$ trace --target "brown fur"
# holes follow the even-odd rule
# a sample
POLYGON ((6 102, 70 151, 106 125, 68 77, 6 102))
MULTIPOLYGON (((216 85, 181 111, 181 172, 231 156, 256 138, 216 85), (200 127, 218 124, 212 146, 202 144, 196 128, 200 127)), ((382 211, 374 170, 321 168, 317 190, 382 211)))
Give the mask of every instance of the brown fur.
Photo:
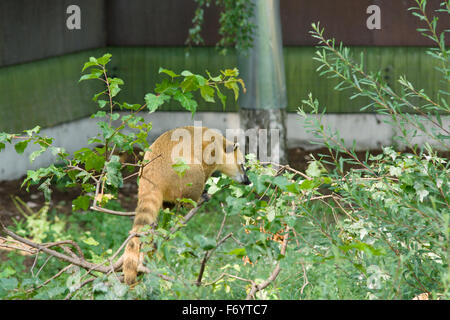
MULTIPOLYGON (((146 152, 144 159, 152 161, 144 167, 140 177, 136 214, 131 232, 139 232, 143 226, 155 224, 158 213, 164 202, 174 203, 177 199, 186 198, 198 201, 203 192, 206 180, 217 170, 241 182, 247 182, 248 180, 241 165, 244 161, 242 153, 236 145, 218 133, 213 134, 211 140, 202 140, 201 153, 194 154, 194 135, 200 132, 202 137, 204 132, 210 129, 190 126, 171 130, 164 133, 150 146, 150 151, 146 152), (191 159, 185 159, 189 166, 182 179, 173 168, 172 149, 181 141, 171 141, 172 132, 178 129, 187 130, 191 135, 190 143, 191 153, 191 159), (215 163, 209 164, 204 161, 207 157, 202 153, 213 140, 215 148, 209 154, 218 158, 232 155, 233 163, 228 163, 219 164, 215 163), (203 155, 201 160, 197 158, 199 154, 203 155), (194 163, 195 157, 200 163, 194 163)), ((142 262, 140 256, 140 241, 138 237, 134 237, 127 245, 125 251, 123 269, 126 284, 133 284, 136 280, 138 266, 142 262)), ((182 143, 189 144, 189 140, 182 143)))

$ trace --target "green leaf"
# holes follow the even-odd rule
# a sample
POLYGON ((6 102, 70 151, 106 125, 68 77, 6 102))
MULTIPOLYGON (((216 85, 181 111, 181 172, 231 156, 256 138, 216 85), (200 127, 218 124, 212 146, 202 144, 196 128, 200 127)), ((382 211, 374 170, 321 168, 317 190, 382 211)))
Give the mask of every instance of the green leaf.
POLYGON ((92 68, 89 74, 86 74, 80 77, 79 82, 86 80, 92 79, 96 79, 100 78, 103 74, 103 71, 99 69, 95 68, 92 68))
POLYGON ((178 199, 178 200, 180 203, 189 204, 193 206, 194 207, 198 206, 197 205, 197 204, 194 200, 187 198, 181 198, 183 199, 178 199))
POLYGON ((96 153, 91 153, 93 154, 88 158, 86 160, 85 165, 85 169, 88 171, 93 169, 97 171, 99 171, 103 168, 105 160, 104 161, 104 157, 94 154, 96 153))
POLYGON ((237 77, 239 74, 239 72, 237 68, 233 68, 235 69, 226 69, 225 71, 221 71, 221 72, 224 76, 231 77, 237 77))
POLYGON ((194 91, 198 89, 199 85, 195 76, 189 76, 183 80, 180 86, 181 87, 183 92, 187 92, 194 91))
POLYGON ((95 169, 96 171, 100 171, 103 167, 104 163, 104 157, 103 157, 92 150, 88 148, 83 148, 73 153, 75 154, 74 155, 74 159, 79 160, 80 162, 85 164, 85 169, 88 171, 95 169))
POLYGON ((223 106, 223 110, 225 110, 226 106, 226 96, 219 90, 218 86, 215 86, 217 93, 218 96, 223 106))
POLYGON ((126 108, 124 109, 136 111, 140 109, 141 105, 139 104, 132 104, 132 105, 125 102, 121 106, 121 108, 126 108))
POLYGON ((196 234, 194 237, 194 239, 199 245, 203 250, 210 250, 216 247, 217 245, 215 239, 204 237, 206 236, 196 234))
POLYGON ((15 144, 14 147, 17 153, 19 154, 23 154, 23 153, 27 146, 29 141, 27 140, 23 141, 22 141, 15 144))
POLYGON ((14 274, 16 273, 16 269, 15 271, 12 267, 8 266, 1 272, 0 273, 0 278, 5 278, 9 277, 14 274))
POLYGON ((180 158, 180 159, 177 160, 176 163, 172 164, 172 167, 177 174, 180 178, 184 176, 185 172, 190 168, 185 161, 185 160, 180 158))
POLYGON ((288 217, 284 217, 286 218, 284 219, 289 227, 294 228, 298 220, 296 216, 286 216, 288 217))
POLYGON ((188 92, 184 93, 178 90, 174 96, 174 99, 178 101, 182 106, 185 109, 192 112, 192 115, 194 115, 198 105, 196 101, 192 98, 192 93, 188 92))
POLYGON ((42 191, 44 193, 44 197, 46 201, 50 201, 51 199, 51 195, 52 191, 50 188, 51 182, 51 178, 47 178, 38 188, 38 190, 42 191))
POLYGON ((111 97, 115 97, 121 90, 121 88, 116 85, 110 87, 111 91, 110 90, 111 94, 111 97))
POLYGON ((250 245, 245 247, 246 253, 250 261, 253 263, 257 261, 260 254, 257 250, 254 245, 250 245))
POLYGON ((198 86, 202 87, 206 85, 207 83, 207 79, 200 75, 194 75, 195 78, 197 82, 198 86))
POLYGON ((97 66, 98 64, 96 62, 90 61, 85 63, 83 69, 82 67, 82 72, 89 67, 93 66, 97 66))
POLYGON ((95 246, 99 245, 99 241, 98 243, 94 238, 90 237, 88 238, 83 240, 83 242, 91 246, 95 246))
POLYGON ((119 156, 115 155, 113 155, 110 160, 106 164, 106 183, 116 188, 120 188, 123 184, 123 180, 121 172, 121 167, 122 167, 119 156))
POLYGON ((96 102, 100 96, 106 93, 106 89, 105 91, 103 91, 94 95, 95 96, 91 99, 95 102, 96 102))
POLYGON ((222 75, 216 76, 217 77, 212 77, 210 73, 206 70, 206 72, 209 77, 209 79, 215 82, 219 82, 222 81, 222 75))
POLYGON ((110 86, 113 85, 123 85, 124 83, 124 81, 122 79, 118 78, 110 78, 109 80, 110 86))
POLYGON ((107 53, 102 56, 102 57, 97 59, 97 62, 102 65, 106 65, 110 60, 112 56, 110 53, 107 53))
POLYGON ((99 111, 96 113, 91 115, 91 118, 99 118, 106 117, 106 112, 104 111, 99 111))
POLYGON ((345 252, 346 252, 352 249, 356 249, 356 250, 365 252, 374 256, 379 256, 387 254, 383 248, 375 248, 371 245, 363 242, 358 241, 354 241, 356 242, 353 242, 348 245, 339 246, 339 248, 345 252))
POLYGON ((309 177, 320 177, 322 172, 324 171, 323 167, 321 163, 317 161, 312 161, 308 166, 306 173, 309 177))
POLYGON ((148 110, 149 110, 149 113, 152 113, 157 110, 160 106, 164 104, 165 102, 170 100, 170 96, 163 94, 156 95, 151 93, 149 93, 145 95, 144 100, 146 101, 148 110))
POLYGON ((311 190, 316 188, 321 185, 321 180, 319 179, 314 179, 310 180, 305 180, 300 184, 299 188, 302 190, 311 190))
POLYGON ((273 183, 278 186, 281 190, 285 191, 286 190, 286 186, 290 184, 290 183, 286 177, 282 176, 278 176, 273 179, 273 183))
POLYGON ((93 79, 97 79, 98 77, 97 75, 93 74, 86 74, 82 76, 81 76, 79 80, 79 82, 86 80, 93 79))
POLYGON ((162 68, 161 66, 159 69, 159 73, 164 73, 168 75, 172 78, 178 77, 181 76, 177 74, 170 70, 162 68))
POLYGON ((213 88, 207 85, 203 85, 205 86, 200 87, 200 92, 203 99, 208 102, 215 102, 214 95, 215 92, 213 88))
POLYGON ((27 135, 31 137, 34 133, 39 133, 41 128, 40 126, 37 126, 32 129, 28 130, 24 130, 24 131, 27 135))
POLYGON ((156 84, 155 91, 157 93, 164 93, 170 95, 174 95, 178 90, 179 92, 178 85, 179 87, 179 82, 177 81, 172 82, 167 79, 162 79, 164 80, 160 83, 156 84))
POLYGON ((228 252, 227 254, 231 255, 235 255, 239 258, 243 257, 247 255, 246 252, 245 248, 237 248, 235 249, 234 249, 228 252))
POLYGON ((193 75, 190 71, 186 70, 185 70, 180 74, 185 77, 192 76, 193 75))
POLYGON ((265 182, 271 177, 264 175, 259 175, 254 172, 248 172, 247 174, 250 180, 253 184, 255 188, 255 190, 257 194, 261 194, 267 188, 265 184, 265 182))
POLYGON ((267 218, 269 222, 271 222, 275 219, 276 213, 276 211, 274 207, 269 207, 267 210, 267 218))
POLYGON ((231 82, 226 82, 225 85, 226 88, 233 90, 235 96, 235 100, 236 102, 239 96, 239 88, 237 82, 233 81, 229 81, 231 82))
POLYGON ((17 288, 18 284, 18 280, 15 278, 0 278, 0 297, 4 296, 9 292, 17 288))
POLYGON ((107 103, 107 101, 105 100, 98 100, 97 102, 100 108, 104 108, 107 103))
POLYGON ((89 209, 91 199, 90 197, 85 195, 80 195, 82 196, 79 196, 75 199, 72 202, 72 210, 74 211, 83 210, 85 211, 89 209))
POLYGON ((105 139, 109 139, 114 133, 115 131, 111 126, 110 128, 109 124, 103 121, 98 121, 97 124, 101 129, 103 134, 103 136, 105 139))
POLYGON ((300 189, 298 184, 296 183, 292 183, 288 184, 285 188, 285 190, 289 192, 294 194, 298 194, 300 193, 299 190, 300 189))

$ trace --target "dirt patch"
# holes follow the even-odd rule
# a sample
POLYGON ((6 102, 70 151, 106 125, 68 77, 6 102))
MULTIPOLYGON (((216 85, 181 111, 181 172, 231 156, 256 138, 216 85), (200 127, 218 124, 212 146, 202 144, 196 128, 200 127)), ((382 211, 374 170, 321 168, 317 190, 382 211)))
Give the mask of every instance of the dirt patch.
MULTIPOLYGON (((13 199, 17 197, 27 204, 28 207, 34 211, 37 211, 44 205, 45 201, 42 191, 38 190, 36 186, 30 186, 28 193, 25 186, 20 188, 25 176, 20 179, 8 181, 0 181, 0 218, 3 223, 7 225, 11 224, 13 218, 17 220, 23 218, 13 199)), ((72 214, 72 201, 80 195, 80 190, 75 188, 62 189, 54 187, 52 188, 51 207, 56 208, 58 212, 65 214, 72 214)), ((137 184, 131 178, 129 182, 125 182, 123 187, 120 192, 118 200, 126 211, 134 211, 137 201, 137 184)))

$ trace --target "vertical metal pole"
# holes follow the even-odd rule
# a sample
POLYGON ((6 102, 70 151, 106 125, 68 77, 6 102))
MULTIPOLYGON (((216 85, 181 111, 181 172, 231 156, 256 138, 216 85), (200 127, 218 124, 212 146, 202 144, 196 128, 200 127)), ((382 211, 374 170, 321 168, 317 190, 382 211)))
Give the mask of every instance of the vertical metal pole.
POLYGON ((285 112, 287 101, 283 49, 280 17, 279 0, 253 0, 254 6, 254 13, 253 22, 256 26, 256 32, 252 47, 247 54, 242 53, 238 55, 238 62, 242 77, 246 84, 247 93, 241 96, 239 101, 241 120, 241 126, 245 129, 272 129, 265 132, 278 133, 277 143, 271 143, 270 135, 268 141, 271 154, 278 154, 280 162, 287 163, 285 112))
POLYGON ((240 107, 247 109, 281 109, 286 107, 287 103, 282 39, 280 17, 279 0, 252 0, 255 4, 253 22, 256 26, 256 32, 252 47, 247 54, 239 54, 239 63, 242 77, 246 84, 248 90, 247 94, 243 95, 240 101, 240 107))

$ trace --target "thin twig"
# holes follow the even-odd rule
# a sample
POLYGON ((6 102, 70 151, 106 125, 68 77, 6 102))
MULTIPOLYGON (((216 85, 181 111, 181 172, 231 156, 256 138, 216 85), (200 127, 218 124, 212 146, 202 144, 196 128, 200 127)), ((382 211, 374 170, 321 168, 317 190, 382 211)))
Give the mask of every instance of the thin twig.
POLYGON ((186 225, 189 220, 195 215, 203 204, 204 203, 208 201, 211 197, 209 194, 205 193, 205 195, 204 193, 198 202, 197 201, 197 206, 191 209, 184 217, 184 218, 181 223, 171 228, 168 235, 164 238, 164 240, 168 240, 170 236, 171 235, 178 231, 182 226, 186 225))
MULTIPOLYGON (((276 265, 276 266, 270 275, 267 280, 266 280, 262 283, 258 285, 255 283, 252 284, 252 287, 246 298, 246 300, 255 299, 255 294, 259 291, 263 290, 264 289, 276 279, 281 270, 280 266, 280 262, 279 261, 276 265)), ((283 240, 282 246, 280 251, 281 255, 285 255, 288 242, 289 238, 290 227, 286 226, 286 233, 283 240)))
POLYGON ((29 293, 34 291, 46 285, 51 281, 55 279, 65 272, 66 271, 74 265, 70 264, 68 265, 62 269, 57 273, 55 275, 48 279, 44 282, 36 287, 28 290, 25 292, 29 293))
POLYGON ((261 165, 273 165, 278 167, 284 170, 290 171, 294 173, 299 175, 308 180, 312 180, 312 178, 301 172, 292 168, 288 165, 282 165, 277 163, 271 162, 260 162, 261 165))
POLYGON ((135 216, 135 212, 125 212, 112 210, 100 207, 96 205, 93 205, 89 208, 92 210, 96 211, 110 214, 114 215, 123 216, 135 216))
POLYGON ((86 280, 82 283, 73 291, 68 293, 64 299, 64 300, 68 300, 80 289, 87 284, 94 281, 94 280, 98 278, 94 276, 95 277, 90 278, 86 280))
POLYGON ((213 249, 206 251, 203 259, 201 265, 198 277, 196 283, 197 286, 200 286, 201 284, 202 279, 203 275, 206 265, 207 262, 211 256, 214 250, 218 248, 221 245, 228 239, 232 237, 233 233, 229 233, 219 241, 215 247, 213 249))
POLYGON ((254 281, 250 279, 243 278, 235 275, 229 274, 225 272, 223 272, 220 276, 213 281, 205 284, 204 286, 208 286, 212 285, 216 283, 225 277, 225 276, 237 279, 243 281, 251 283, 253 285, 255 285, 254 281))

